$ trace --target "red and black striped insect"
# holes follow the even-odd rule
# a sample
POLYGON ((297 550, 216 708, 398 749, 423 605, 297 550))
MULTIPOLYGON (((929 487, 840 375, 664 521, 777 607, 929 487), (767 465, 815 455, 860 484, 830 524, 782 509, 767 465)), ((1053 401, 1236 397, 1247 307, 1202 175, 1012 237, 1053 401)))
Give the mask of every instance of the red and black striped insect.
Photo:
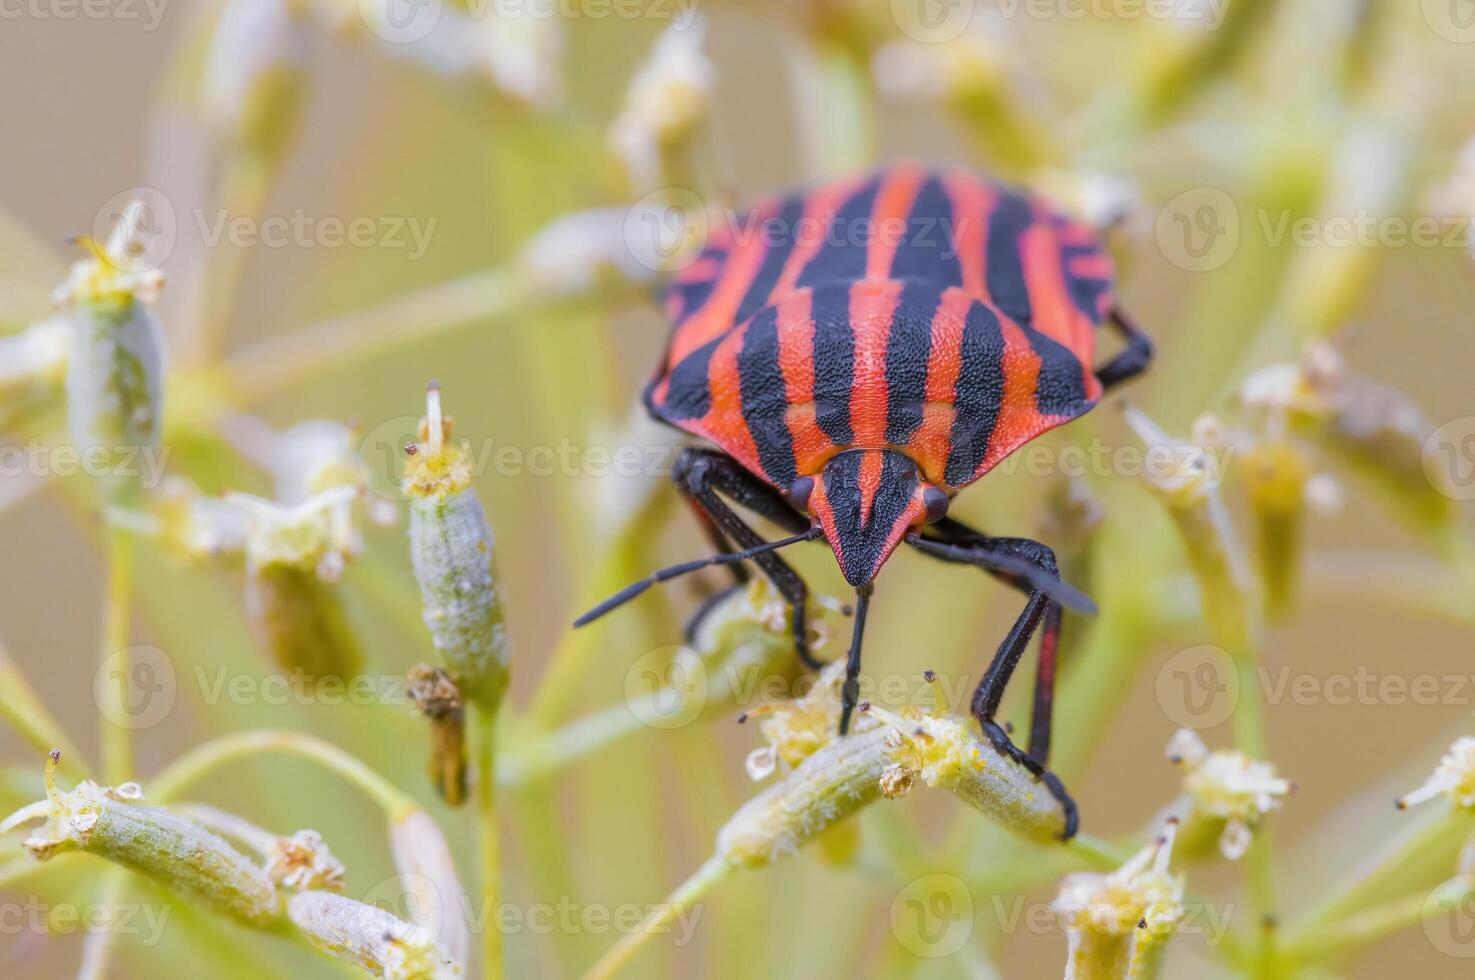
POLYGON ((664 299, 673 328, 662 364, 644 394, 651 414, 717 447, 683 451, 672 474, 677 487, 695 506, 719 555, 667 568, 624 590, 580 618, 580 626, 639 594, 651 585, 711 564, 729 564, 744 582, 743 561, 753 560, 792 605, 796 651, 809 667, 819 666, 806 648, 805 583, 775 551, 799 541, 826 538, 857 598, 840 730, 846 732, 856 702, 862 638, 872 582, 889 555, 902 542, 938 559, 979 566, 1029 597, 981 680, 970 705, 987 738, 1042 779, 1067 808, 1067 838, 1076 830, 1075 804, 1046 766, 1061 606, 1092 611, 1090 600, 1060 580, 1052 549, 1031 539, 989 536, 947 516, 949 499, 1027 441, 1090 410, 1107 389, 1142 372, 1151 359, 1151 343, 1117 310, 1113 265, 1091 230, 1035 197, 962 171, 899 165, 759 204, 743 218, 713 232, 702 253, 668 282, 664 299), (1020 751, 994 718, 1007 682, 1036 630, 1041 640, 1029 749, 1020 751), (1099 368, 1093 366, 1097 327, 1109 324, 1126 340, 1121 352, 1099 368), (727 501, 761 515, 794 534, 767 543, 727 501))

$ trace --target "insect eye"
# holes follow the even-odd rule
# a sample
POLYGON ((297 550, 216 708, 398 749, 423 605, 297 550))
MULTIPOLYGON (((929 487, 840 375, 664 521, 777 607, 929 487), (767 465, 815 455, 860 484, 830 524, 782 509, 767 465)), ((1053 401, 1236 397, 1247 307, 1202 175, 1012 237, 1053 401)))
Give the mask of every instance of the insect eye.
POLYGON ((943 519, 946 515, 950 501, 947 495, 938 488, 929 486, 923 490, 923 503, 925 508, 924 523, 933 524, 943 519))
POLYGON ((790 486, 787 492, 787 496, 793 505, 801 510, 807 510, 809 501, 815 482, 813 477, 803 476, 795 480, 790 486))

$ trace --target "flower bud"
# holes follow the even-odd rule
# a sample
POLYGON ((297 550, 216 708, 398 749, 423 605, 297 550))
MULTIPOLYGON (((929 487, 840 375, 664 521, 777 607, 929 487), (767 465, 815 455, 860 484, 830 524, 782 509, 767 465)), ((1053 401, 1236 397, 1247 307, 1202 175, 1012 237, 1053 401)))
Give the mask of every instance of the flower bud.
POLYGON ((463 911, 466 907, 466 895, 445 837, 430 814, 418 806, 409 806, 392 817, 388 834, 395 865, 409 893, 410 907, 422 911, 423 919, 417 918, 416 924, 428 929, 453 960, 464 963, 469 955, 470 933, 463 911))
POLYGON ((432 383, 427 394, 427 416, 421 427, 422 442, 407 448, 405 488, 409 497, 411 558, 422 598, 424 618, 436 647, 460 693, 485 711, 496 711, 508 683, 509 663, 506 629, 495 565, 493 531, 471 485, 471 457, 466 446, 447 443, 451 422, 441 416, 439 388, 432 383))
POLYGON ((1110 874, 1085 872, 1067 875, 1052 906, 1068 934, 1067 980, 1148 980, 1157 975, 1163 947, 1184 918, 1182 876, 1173 876, 1168 871, 1176 826, 1169 822, 1160 838, 1110 874))
POLYGON ((69 426, 73 443, 80 452, 100 455, 104 496, 111 501, 137 486, 139 470, 136 459, 139 453, 156 451, 160 439, 165 358, 163 333, 148 305, 156 296, 163 280, 157 272, 134 270, 129 248, 133 226, 140 220, 137 205, 127 207, 106 250, 88 238, 81 241, 93 255, 73 265, 69 278, 54 296, 71 331, 66 384, 69 426))
POLYGON ((466 753, 464 702, 446 670, 419 663, 411 668, 408 676, 409 694, 419 712, 430 721, 431 743, 428 771, 432 784, 450 806, 459 806, 465 801, 468 785, 468 767, 466 753))
POLYGON ((241 493, 226 498, 246 510, 254 520, 247 544, 246 615, 257 637, 284 670, 301 672, 309 681, 322 677, 351 678, 362 669, 363 655, 334 582, 341 573, 346 555, 353 546, 350 508, 355 492, 348 487, 325 492, 299 505, 287 507, 241 493))
POLYGON ((1447 796, 1454 806, 1475 813, 1475 737, 1463 736, 1455 741, 1430 777, 1422 786, 1399 799, 1396 803, 1401 810, 1433 799, 1441 795, 1447 796))
POLYGON ((410 924, 375 906, 364 904, 331 892, 307 891, 295 894, 287 902, 287 913, 292 922, 317 945, 332 956, 357 965, 372 975, 390 980, 443 980, 464 976, 464 967, 436 944, 434 936, 426 929, 410 924))
POLYGON ((1280 807, 1282 798, 1294 789, 1292 783, 1278 776, 1273 764, 1252 759, 1237 751, 1210 752, 1200 737, 1190 729, 1180 729, 1169 742, 1168 758, 1186 771, 1183 784, 1186 806, 1183 821, 1183 836, 1187 844, 1217 837, 1219 850, 1227 860, 1238 860, 1248 849, 1253 831, 1267 814, 1280 807))
POLYGON ((1151 419, 1134 407, 1126 408, 1125 419, 1147 445, 1148 452, 1173 461, 1174 465, 1166 468, 1147 466, 1143 476, 1150 490, 1162 501, 1182 540, 1202 598, 1204 615, 1217 641, 1232 649, 1241 649, 1249 631, 1249 592, 1244 558, 1218 488, 1223 474, 1216 469, 1227 457, 1213 457, 1205 447, 1215 441, 1208 430, 1216 424, 1208 416, 1198 422, 1199 438, 1187 443, 1171 439, 1151 419))
POLYGON ((221 14, 207 62, 203 84, 205 108, 213 123, 246 151, 271 163, 278 159, 289 144, 297 126, 304 97, 306 66, 310 53, 311 32, 293 0, 229 0, 221 14))
POLYGON ((46 821, 24 841, 24 847, 40 861, 74 850, 92 854, 133 870, 185 897, 196 899, 213 910, 252 926, 265 926, 277 919, 280 911, 277 893, 266 873, 222 839, 193 821, 158 807, 141 805, 142 792, 136 783, 106 788, 87 779, 68 792, 59 791, 54 780, 60 753, 53 750, 46 768, 47 799, 18 811, 0 825, 0 834, 36 817, 46 821))

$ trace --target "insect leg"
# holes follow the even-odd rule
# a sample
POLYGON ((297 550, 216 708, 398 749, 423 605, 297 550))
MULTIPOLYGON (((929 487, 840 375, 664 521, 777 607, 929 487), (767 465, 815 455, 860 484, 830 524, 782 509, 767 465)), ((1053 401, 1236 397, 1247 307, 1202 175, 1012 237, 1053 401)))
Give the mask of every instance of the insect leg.
MULTIPOLYGON (((798 533, 810 527, 808 520, 793 510, 780 494, 725 455, 707 450, 689 449, 679 455, 671 476, 678 489, 710 518, 716 528, 742 548, 751 548, 763 543, 763 539, 718 495, 719 491, 737 503, 798 533)), ((817 669, 823 665, 808 651, 806 613, 808 590, 802 578, 779 556, 770 552, 753 559, 792 607, 793 632, 798 656, 808 668, 817 669)))
POLYGON ((857 601, 851 643, 847 659, 846 676, 842 689, 842 712, 839 728, 839 735, 847 734, 851 716, 858 702, 859 685, 858 681, 861 658, 862 641, 870 598, 874 587, 868 583, 857 589, 857 601))
POLYGON ((1096 370, 1096 376, 1105 389, 1109 389, 1136 376, 1146 370, 1153 358, 1153 345, 1151 339, 1124 314, 1114 309, 1110 314, 1110 323, 1126 342, 1126 347, 1106 364, 1096 370))
POLYGON ((1049 595, 1015 575, 988 566, 989 556, 998 553, 1029 561, 1049 576, 1059 577, 1054 552, 1044 544, 1025 538, 993 538, 948 517, 929 528, 941 540, 956 547, 950 552, 926 552, 947 561, 976 564, 1029 597, 1025 607, 998 650, 975 691, 970 707, 982 730, 997 750, 1016 761, 1044 782, 1052 794, 1063 804, 1066 817, 1065 838, 1073 836, 1079 823, 1075 803, 1058 778, 1045 767, 1048 756, 1061 608, 1049 595), (1031 637, 1039 628, 1041 636, 1040 652, 1030 729, 1029 752, 1019 749, 994 719, 1008 683, 1031 637))

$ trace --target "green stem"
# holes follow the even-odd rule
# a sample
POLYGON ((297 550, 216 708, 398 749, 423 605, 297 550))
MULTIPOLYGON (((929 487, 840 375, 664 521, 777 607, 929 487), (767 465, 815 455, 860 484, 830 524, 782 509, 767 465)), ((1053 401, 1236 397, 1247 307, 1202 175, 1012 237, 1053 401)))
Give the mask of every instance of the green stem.
POLYGON ((1426 894, 1414 894, 1375 908, 1351 915, 1337 922, 1326 924, 1283 950, 1283 957, 1290 965, 1298 967, 1348 953, 1360 946, 1366 945, 1390 933, 1422 921, 1430 904, 1426 894))
POLYGON ((638 926, 636 930, 625 936, 601 958, 585 976, 583 980, 604 980, 615 975, 649 940, 686 912, 699 900, 730 875, 735 868, 719 857, 712 857, 681 885, 638 926))
POLYGON ((306 734, 271 730, 253 730, 220 737, 207 742, 178 758, 149 784, 150 798, 164 803, 177 795, 184 787, 197 781, 224 765, 245 758, 268 753, 291 754, 314 761, 336 773, 374 799, 391 818, 416 804, 411 798, 358 759, 331 744, 306 734))
MULTIPOLYGON (((477 820, 482 894, 485 908, 495 909, 501 881, 501 841, 496 807, 495 712, 477 710, 476 757, 478 778, 477 789, 477 820)), ((493 918, 488 920, 483 930, 483 975, 486 980, 499 980, 504 972, 502 933, 493 918)))
MULTIPOLYGON (((131 532, 111 527, 106 530, 107 588, 104 604, 100 664, 107 661, 110 674, 127 679, 130 675, 131 662, 127 653, 131 632, 130 619, 133 548, 131 532)), ((125 782, 133 776, 134 770, 131 730, 120 723, 129 716, 126 701, 126 683, 114 683, 110 676, 101 687, 105 699, 100 718, 104 779, 113 784, 125 782)))

